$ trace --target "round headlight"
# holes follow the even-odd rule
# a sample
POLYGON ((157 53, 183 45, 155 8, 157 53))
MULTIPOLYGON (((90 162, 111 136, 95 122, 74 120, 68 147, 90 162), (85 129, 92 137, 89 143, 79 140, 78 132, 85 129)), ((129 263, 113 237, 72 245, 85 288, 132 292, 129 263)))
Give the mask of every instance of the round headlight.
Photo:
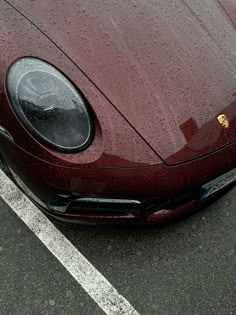
POLYGON ((19 59, 12 64, 9 69, 6 78, 6 87, 9 99, 14 111, 27 130, 38 140, 61 151, 70 152, 77 152, 87 147, 91 142, 93 133, 92 132, 93 126, 87 102, 75 86, 61 72, 51 65, 39 59, 31 57, 19 59))

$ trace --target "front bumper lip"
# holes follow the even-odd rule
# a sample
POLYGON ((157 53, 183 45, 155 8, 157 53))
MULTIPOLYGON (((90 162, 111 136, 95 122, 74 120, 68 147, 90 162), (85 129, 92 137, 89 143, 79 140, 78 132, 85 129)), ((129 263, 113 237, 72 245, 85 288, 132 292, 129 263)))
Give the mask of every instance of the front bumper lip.
POLYGON ((179 207, 175 209, 168 210, 166 209, 160 210, 148 216, 138 216, 129 215, 121 217, 112 215, 110 216, 97 216, 73 215, 63 215, 59 213, 49 211, 46 209, 39 206, 41 210, 51 217, 57 219, 64 222, 91 225, 147 225, 168 223, 182 218, 192 214, 202 209, 210 204, 223 195, 226 191, 230 190, 231 186, 226 189, 215 194, 209 198, 203 200, 197 201, 192 201, 179 207))
MULTIPOLYGON (((169 221, 182 217, 184 215, 189 214, 210 203, 234 186, 236 182, 236 167, 230 171, 203 185, 199 191, 198 198, 195 200, 191 200, 173 209, 160 209, 154 212, 154 207, 148 211, 144 211, 129 213, 121 215, 114 215, 111 210, 110 215, 102 215, 98 213, 94 213, 93 215, 84 213, 74 213, 63 213, 60 211, 50 211, 44 207, 40 206, 35 200, 31 200, 38 206, 49 215, 61 220, 75 223, 98 224, 151 224, 169 221)), ((106 201, 105 203, 118 205, 125 204, 141 206, 141 202, 133 200, 129 200, 121 199, 106 199, 108 198, 98 200, 95 198, 80 198, 84 201, 93 203, 106 201)))

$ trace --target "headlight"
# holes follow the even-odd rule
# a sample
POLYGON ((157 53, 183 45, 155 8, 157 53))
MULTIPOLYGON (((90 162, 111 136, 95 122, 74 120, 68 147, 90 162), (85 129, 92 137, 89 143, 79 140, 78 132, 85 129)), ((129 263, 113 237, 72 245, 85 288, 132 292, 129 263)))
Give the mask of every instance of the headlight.
POLYGON ((72 83, 58 70, 51 65, 39 59, 31 57, 19 59, 12 64, 9 69, 6 78, 6 87, 9 100, 15 112, 19 119, 28 131, 38 140, 61 151, 70 152, 76 152, 81 150, 88 146, 91 142, 93 133, 92 132, 93 127, 87 103, 85 99, 72 83))

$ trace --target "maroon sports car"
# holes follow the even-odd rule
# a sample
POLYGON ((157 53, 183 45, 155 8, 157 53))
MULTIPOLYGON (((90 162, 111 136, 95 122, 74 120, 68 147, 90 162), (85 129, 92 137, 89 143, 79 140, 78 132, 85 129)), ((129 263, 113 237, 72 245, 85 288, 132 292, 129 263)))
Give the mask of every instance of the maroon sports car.
POLYGON ((178 0, 138 0, 122 1, 100 0, 66 0, 62 1, 0 0, 0 153, 5 170, 11 173, 17 183, 34 202, 45 211, 61 219, 85 222, 156 222, 183 215, 213 199, 236 182, 236 0, 206 0, 200 1, 178 0))

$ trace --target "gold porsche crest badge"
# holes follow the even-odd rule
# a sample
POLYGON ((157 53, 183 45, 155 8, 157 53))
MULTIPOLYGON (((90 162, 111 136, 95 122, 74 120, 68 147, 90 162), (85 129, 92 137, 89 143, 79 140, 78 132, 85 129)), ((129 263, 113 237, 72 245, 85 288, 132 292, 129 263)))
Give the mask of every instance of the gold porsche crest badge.
POLYGON ((218 116, 217 119, 220 125, 225 128, 229 128, 229 122, 226 115, 224 114, 222 114, 218 116))

